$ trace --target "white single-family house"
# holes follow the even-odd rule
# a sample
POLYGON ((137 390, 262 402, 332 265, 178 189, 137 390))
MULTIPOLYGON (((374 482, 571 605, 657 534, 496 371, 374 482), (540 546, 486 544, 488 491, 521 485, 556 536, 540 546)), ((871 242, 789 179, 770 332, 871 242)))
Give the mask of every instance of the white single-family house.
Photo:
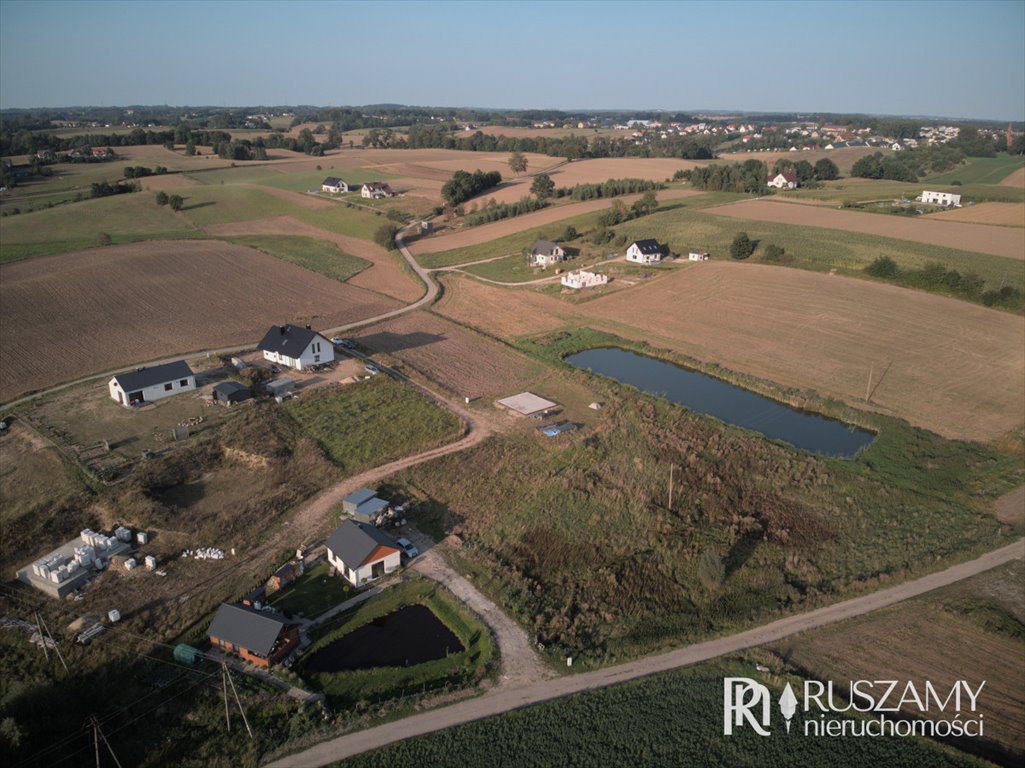
POLYGON ((644 239, 632 243, 626 250, 626 261, 643 264, 653 264, 660 263, 665 254, 665 250, 655 239, 644 239))
POLYGON ((360 587, 369 582, 380 578, 395 571, 401 563, 401 552, 395 542, 373 525, 352 520, 345 520, 326 541, 328 563, 356 588, 360 587))
POLYGON ((394 196, 394 192, 387 183, 375 182, 368 182, 363 184, 361 191, 361 197, 371 199, 378 199, 392 197, 394 196))
POLYGON ((961 207, 961 194, 927 191, 923 191, 921 198, 922 202, 926 203, 951 207, 961 207))
POLYGON ((108 386, 110 397, 121 405, 128 407, 154 401, 196 388, 195 375, 184 359, 149 368, 141 367, 131 372, 116 375, 110 379, 108 386))
POLYGON ((334 358, 334 346, 330 341, 307 325, 303 327, 286 324, 272 327, 258 345, 266 360, 300 370, 310 366, 332 362, 334 358))
POLYGON ((574 289, 580 289, 596 287, 608 284, 609 279, 608 275, 580 270, 579 271, 566 273, 562 276, 560 281, 562 286, 574 289))
POLYGON ((535 242, 530 255, 530 266, 540 267, 545 268, 565 259, 565 251, 559 245, 550 241, 540 240, 535 242))
POLYGON ((691 250, 688 257, 689 261, 704 261, 709 259, 709 255, 706 251, 698 250, 691 250))
POLYGON ((782 189, 793 189, 799 187, 799 180, 796 174, 789 172, 782 173, 770 174, 767 182, 767 186, 782 189))
POLYGON ((337 194, 347 193, 349 190, 348 184, 341 179, 336 177, 326 177, 322 183, 322 191, 337 194))

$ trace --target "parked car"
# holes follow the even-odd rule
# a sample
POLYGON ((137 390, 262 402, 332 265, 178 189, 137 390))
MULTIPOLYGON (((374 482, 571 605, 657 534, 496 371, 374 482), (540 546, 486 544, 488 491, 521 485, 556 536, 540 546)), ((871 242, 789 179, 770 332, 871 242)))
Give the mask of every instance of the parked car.
POLYGON ((375 365, 371 364, 367 364, 364 369, 371 375, 376 375, 381 372, 375 365))
POLYGON ((402 551, 403 554, 409 559, 413 559, 419 555, 419 550, 411 541, 404 537, 397 539, 396 543, 402 551))
POLYGON ((272 363, 269 367, 270 372, 274 374, 279 374, 281 373, 281 369, 277 366, 273 364, 272 363))
POLYGON ((353 341, 349 339, 338 337, 332 337, 331 340, 332 344, 344 347, 349 349, 354 348, 355 345, 353 341))

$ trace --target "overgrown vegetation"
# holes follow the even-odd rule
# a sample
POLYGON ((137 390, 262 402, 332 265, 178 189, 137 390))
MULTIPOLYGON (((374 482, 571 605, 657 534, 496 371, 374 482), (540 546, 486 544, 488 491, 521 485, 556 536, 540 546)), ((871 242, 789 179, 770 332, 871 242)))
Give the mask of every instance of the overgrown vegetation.
POLYGON ((478 212, 467 215, 464 220, 466 226, 476 226, 533 212, 548 207, 549 203, 545 200, 526 196, 515 203, 497 203, 492 199, 482 208, 478 212))
POLYGON ((501 174, 497 171, 485 172, 478 170, 471 174, 461 170, 455 172, 451 180, 443 186, 441 192, 444 199, 451 205, 457 205, 481 193, 490 188, 498 185, 502 180, 501 174))
POLYGON ((1020 309, 1023 303, 1022 291, 1010 284, 984 290, 986 283, 978 274, 971 272, 963 274, 953 269, 947 269, 941 264, 934 262, 927 263, 920 269, 901 268, 893 259, 887 256, 881 256, 863 269, 866 273, 874 277, 894 282, 907 287, 953 295, 989 306, 1013 309, 1020 309))

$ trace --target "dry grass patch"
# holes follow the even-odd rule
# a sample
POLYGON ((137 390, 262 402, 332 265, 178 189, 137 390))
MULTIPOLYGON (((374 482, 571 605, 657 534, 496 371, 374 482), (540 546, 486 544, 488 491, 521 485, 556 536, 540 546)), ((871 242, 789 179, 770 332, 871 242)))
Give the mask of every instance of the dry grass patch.
POLYGON ((1000 182, 1000 186, 1006 186, 1020 188, 1025 188, 1025 168, 1020 168, 1000 182))
POLYGON ((942 221, 932 217, 917 219, 831 209, 822 207, 792 205, 759 198, 707 209, 708 213, 742 219, 816 227, 868 234, 918 242, 973 252, 985 253, 1021 260, 1025 259, 1025 231, 1012 228, 942 221))
POLYGON ((324 330, 398 308, 399 302, 326 278, 249 248, 210 241, 171 242, 157 241, 45 257, 0 266, 0 353, 7 362, 0 374, 0 396, 4 399, 66 380, 180 352, 228 345, 255 344, 272 322, 309 322, 324 330))

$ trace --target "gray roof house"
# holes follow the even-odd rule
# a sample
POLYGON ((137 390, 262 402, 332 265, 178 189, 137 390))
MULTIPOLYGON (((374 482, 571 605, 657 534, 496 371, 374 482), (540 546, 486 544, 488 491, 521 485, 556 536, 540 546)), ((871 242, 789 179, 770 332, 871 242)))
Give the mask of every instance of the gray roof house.
POLYGON ((379 498, 373 490, 364 487, 344 498, 342 506, 344 513, 365 522, 369 522, 377 515, 387 509, 389 504, 386 500, 379 498))
POLYGON ((116 375, 109 380, 108 387, 111 398, 126 407, 156 400, 196 388, 195 374, 183 359, 173 362, 151 367, 140 367, 134 371, 116 375))
POLYGON ((666 252, 664 247, 655 239, 645 239, 635 241, 626 249, 626 257, 628 261, 646 264, 657 263, 662 259, 666 252))
POLYGON ((359 587, 397 569, 401 559, 400 551, 392 539, 372 525, 352 520, 345 520, 326 541, 328 562, 354 586, 359 587))
POLYGON ((308 325, 304 327, 290 324, 273 325, 258 345, 258 349, 264 353, 264 358, 273 362, 280 363, 299 370, 312 365, 332 362, 334 358, 334 346, 323 336, 308 325))
POLYGON ((322 183, 322 191, 337 193, 343 193, 348 191, 348 184, 338 177, 328 176, 322 183))
POLYGON ((225 381, 215 386, 212 391, 212 396, 214 401, 228 406, 251 399, 253 394, 250 389, 241 383, 234 381, 225 381))
POLYGON ((260 666, 269 666, 284 657, 298 642, 298 626, 248 606, 221 604, 208 630, 212 646, 238 655, 245 660, 260 666))
POLYGON ((544 240, 539 240, 533 245, 530 256, 530 262, 531 266, 547 267, 565 258, 565 251, 557 244, 553 242, 544 240))

